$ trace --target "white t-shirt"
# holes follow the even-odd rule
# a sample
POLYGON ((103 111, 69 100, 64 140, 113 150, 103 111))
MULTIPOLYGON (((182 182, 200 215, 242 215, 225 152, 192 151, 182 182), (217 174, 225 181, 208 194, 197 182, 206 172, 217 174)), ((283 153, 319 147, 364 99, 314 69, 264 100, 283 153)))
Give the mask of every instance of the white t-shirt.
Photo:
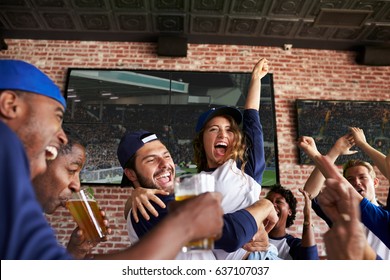
MULTIPOLYGON (((225 214, 234 212, 246 208, 259 200, 261 189, 261 185, 256 182, 252 177, 244 173, 238 168, 234 160, 229 160, 212 172, 205 172, 215 177, 216 182, 214 191, 222 193, 222 207, 225 214)), ((212 250, 218 260, 238 260, 242 259, 246 252, 244 249, 240 248, 237 251, 230 253, 220 249, 212 250)))

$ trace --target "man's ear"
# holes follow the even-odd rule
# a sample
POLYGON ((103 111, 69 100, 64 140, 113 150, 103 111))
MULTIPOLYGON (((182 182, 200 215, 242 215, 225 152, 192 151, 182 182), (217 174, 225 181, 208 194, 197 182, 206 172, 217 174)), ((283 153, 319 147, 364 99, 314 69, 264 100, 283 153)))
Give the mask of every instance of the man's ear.
POLYGON ((0 93, 0 116, 1 116, 6 119, 12 119, 16 117, 17 115, 20 104, 20 99, 19 97, 14 91, 10 90, 5 90, 0 93))
POLYGON ((125 168, 124 171, 125 174, 130 181, 134 183, 134 182, 138 180, 137 177, 137 176, 134 170, 129 168, 125 168))
POLYGON ((376 188, 380 185, 379 184, 380 181, 377 177, 373 179, 374 184, 374 188, 376 188))

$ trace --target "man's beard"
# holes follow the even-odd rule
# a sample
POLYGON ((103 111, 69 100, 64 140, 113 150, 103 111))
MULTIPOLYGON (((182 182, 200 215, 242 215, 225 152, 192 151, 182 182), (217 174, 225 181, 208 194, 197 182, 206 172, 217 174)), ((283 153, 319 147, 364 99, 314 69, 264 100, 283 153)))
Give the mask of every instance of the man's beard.
POLYGON ((136 175, 139 183, 141 187, 149 189, 159 189, 159 187, 153 183, 153 181, 143 176, 136 170, 135 171, 136 175))
MULTIPOLYGON (((170 193, 173 193, 173 184, 172 186, 167 188, 167 189, 161 187, 157 185, 156 184, 153 180, 154 176, 152 179, 145 178, 147 177, 141 175, 137 170, 134 170, 137 177, 139 183, 141 187, 148 189, 157 189, 166 191, 170 193)), ((170 172, 174 179, 174 173, 172 169, 168 168, 165 168, 159 172, 158 173, 158 174, 155 173, 154 175, 159 175, 164 172, 170 172)))

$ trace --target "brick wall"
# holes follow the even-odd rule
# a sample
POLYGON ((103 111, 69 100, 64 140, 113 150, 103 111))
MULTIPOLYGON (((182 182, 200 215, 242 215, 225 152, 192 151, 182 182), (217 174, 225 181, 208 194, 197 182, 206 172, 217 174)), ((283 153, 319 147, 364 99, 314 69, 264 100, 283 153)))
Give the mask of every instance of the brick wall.
MULTIPOLYGON (((373 100, 378 101, 390 100, 390 67, 373 67, 357 65, 354 61, 356 54, 351 52, 303 49, 294 49, 287 51, 274 47, 235 46, 217 45, 197 45, 189 44, 187 58, 175 58, 157 57, 156 52, 156 45, 151 43, 96 42, 73 41, 6 40, 9 50, 0 52, 0 58, 12 58, 25 60, 36 65, 49 75, 63 89, 65 82, 67 67, 90 68, 142 69, 210 71, 234 71, 251 72, 253 66, 260 57, 267 57, 270 62, 270 72, 273 73, 276 110, 276 118, 279 158, 280 180, 281 184, 292 189, 299 201, 296 223, 290 229, 290 233, 301 237, 302 225, 302 198, 297 188, 303 186, 313 167, 298 165, 298 154, 295 143, 296 135, 295 99, 373 100)), ((95 191, 101 206, 105 208, 114 232, 109 242, 98 246, 95 251, 106 252, 129 245, 123 211, 123 207, 129 190, 116 187, 98 186, 95 191)), ((58 210, 54 215, 48 218, 55 230, 60 242, 65 245, 74 225, 66 210, 58 210)), ((317 217, 314 222, 317 242, 320 248, 320 254, 324 256, 324 248, 321 237, 327 226, 317 217)), ((380 175, 381 187, 377 189, 378 198, 384 202, 389 186, 387 180, 380 175)))

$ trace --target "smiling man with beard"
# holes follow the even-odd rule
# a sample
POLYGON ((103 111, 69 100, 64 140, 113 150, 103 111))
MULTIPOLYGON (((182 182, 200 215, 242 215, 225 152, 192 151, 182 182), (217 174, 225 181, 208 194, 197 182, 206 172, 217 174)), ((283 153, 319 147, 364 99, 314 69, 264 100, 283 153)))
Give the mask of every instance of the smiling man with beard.
MULTIPOLYGON (((143 130, 138 131, 127 132, 122 138, 119 144, 117 152, 118 159, 124 171, 121 185, 134 187, 135 190, 152 189, 156 195, 148 204, 153 205, 154 215, 148 219, 135 219, 133 215, 127 219, 127 224, 130 240, 133 243, 159 223, 162 218, 169 213, 165 205, 174 200, 174 189, 175 167, 172 157, 164 144, 157 138, 156 134, 143 130)), ((128 199, 124 211, 128 214, 131 208, 135 208, 130 205, 133 199, 128 199)), ((141 207, 143 203, 137 202, 138 206, 141 207)), ((141 211, 145 212, 144 207, 141 211)))
MULTIPOLYGON (((174 189, 175 167, 173 160, 169 152, 163 143, 159 140, 155 134, 142 130, 127 133, 123 136, 118 147, 117 155, 120 163, 124 170, 122 185, 131 186, 135 187, 133 192, 127 201, 125 208, 125 218, 127 218, 127 224, 130 241, 134 243, 158 224, 164 220, 168 213, 166 205, 174 200, 174 189), (138 220, 138 214, 135 218, 133 213, 139 210, 142 214, 138 220), (146 200, 142 198, 142 194, 146 196, 146 200), (133 197, 138 198, 134 202, 133 197), (155 194, 150 197, 150 193, 155 194)), ((268 224, 271 228, 275 223, 277 219, 276 213, 271 203, 266 200, 261 200, 244 209, 223 215, 224 226, 221 238, 215 241, 215 247, 231 252, 235 251, 249 241, 254 235, 265 220, 270 219, 268 224)), ((213 251, 209 250, 203 251, 193 251, 185 253, 179 253, 176 258, 179 259, 215 259, 213 251)), ((256 246, 268 246, 268 241, 266 245, 261 244, 256 246)))
POLYGON ((122 179, 122 185, 134 186, 135 188, 140 187, 152 189, 160 189, 169 193, 173 193, 173 179, 175 175, 175 166, 172 158, 169 152, 163 143, 160 142, 155 134, 143 130, 138 131, 125 134, 122 138, 118 148, 118 158, 124 170, 124 175, 122 179))

